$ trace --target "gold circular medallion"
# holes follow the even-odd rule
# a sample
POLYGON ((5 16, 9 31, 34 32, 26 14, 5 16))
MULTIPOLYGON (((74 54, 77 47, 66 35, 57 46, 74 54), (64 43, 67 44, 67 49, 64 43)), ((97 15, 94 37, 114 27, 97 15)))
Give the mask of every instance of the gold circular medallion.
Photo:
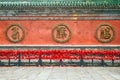
POLYGON ((99 42, 106 43, 113 41, 113 40, 115 36, 115 32, 113 27, 109 24, 104 23, 104 24, 99 25, 96 30, 95 35, 96 38, 99 42))
POLYGON ((5 32, 6 34, 7 39, 12 42, 16 43, 22 41, 24 38, 24 29, 18 24, 12 24, 10 25, 9 25, 5 32))
POLYGON ((52 36, 53 40, 59 43, 64 43, 70 40, 71 36, 71 31, 69 27, 67 25, 63 24, 59 24, 55 26, 52 30, 52 36))

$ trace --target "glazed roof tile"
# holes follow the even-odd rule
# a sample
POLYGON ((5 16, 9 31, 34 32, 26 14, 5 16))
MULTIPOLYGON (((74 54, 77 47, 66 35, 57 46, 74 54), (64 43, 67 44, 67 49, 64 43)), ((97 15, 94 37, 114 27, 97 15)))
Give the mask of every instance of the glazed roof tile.
POLYGON ((31 8, 46 7, 72 7, 87 8, 95 8, 97 9, 102 8, 100 9, 105 8, 109 8, 107 9, 112 8, 120 8, 119 6, 120 4, 120 0, 0 0, 0 9, 6 8, 7 10, 7 8, 12 9, 13 9, 17 8, 15 9, 22 8, 20 9, 25 8, 29 8, 33 7, 31 8))

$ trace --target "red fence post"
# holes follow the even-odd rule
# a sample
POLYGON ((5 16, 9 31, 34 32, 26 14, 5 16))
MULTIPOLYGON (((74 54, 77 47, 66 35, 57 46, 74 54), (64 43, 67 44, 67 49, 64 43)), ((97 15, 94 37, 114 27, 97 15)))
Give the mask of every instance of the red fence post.
POLYGON ((42 51, 39 55, 38 66, 42 66, 42 54, 44 54, 44 51, 42 51))
POLYGON ((18 53, 18 66, 21 66, 21 52, 20 51, 16 52, 18 53))

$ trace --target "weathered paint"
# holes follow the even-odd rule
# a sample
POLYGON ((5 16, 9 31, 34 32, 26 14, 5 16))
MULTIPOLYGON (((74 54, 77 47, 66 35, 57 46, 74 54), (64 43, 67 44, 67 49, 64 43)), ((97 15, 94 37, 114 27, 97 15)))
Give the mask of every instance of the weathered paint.
POLYGON ((120 30, 120 20, 83 20, 75 21, 63 20, 57 21, 51 20, 53 21, 45 20, 40 20, 36 21, 38 20, 31 21, 33 20, 29 21, 31 20, 20 21, 10 20, 11 21, 7 20, 9 21, 0 21, 0 45, 9 45, 7 44, 12 45, 10 44, 15 45, 13 44, 18 45, 120 45, 120 36, 119 38, 120 30), (98 42, 98 41, 95 37, 95 32, 97 27, 101 24, 103 23, 107 23, 113 26, 113 27, 115 31, 115 37, 113 41, 108 43, 104 43, 98 42), (63 23, 67 25, 68 25, 71 30, 72 34, 71 38, 68 42, 64 43, 58 43, 53 40, 51 32, 54 26, 58 24, 61 24, 59 23, 63 23), (11 42, 8 40, 7 39, 5 35, 5 31, 10 24, 19 24, 23 27, 25 31, 25 35, 24 39, 20 42, 19 43, 15 43, 11 42))

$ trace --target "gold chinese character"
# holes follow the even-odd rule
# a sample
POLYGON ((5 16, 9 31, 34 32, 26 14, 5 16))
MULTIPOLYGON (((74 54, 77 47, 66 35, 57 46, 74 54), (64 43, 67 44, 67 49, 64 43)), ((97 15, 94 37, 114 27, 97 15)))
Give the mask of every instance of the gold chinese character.
POLYGON ((110 32, 110 28, 108 27, 104 28, 101 29, 100 38, 103 39, 109 39, 111 36, 110 32))
POLYGON ((19 39, 19 35, 18 28, 17 27, 13 27, 12 30, 12 36, 11 36, 14 40, 19 39))
POLYGON ((58 39, 62 38, 62 39, 66 38, 66 34, 67 36, 66 31, 64 27, 57 27, 57 31, 56 38, 60 38, 58 39))

